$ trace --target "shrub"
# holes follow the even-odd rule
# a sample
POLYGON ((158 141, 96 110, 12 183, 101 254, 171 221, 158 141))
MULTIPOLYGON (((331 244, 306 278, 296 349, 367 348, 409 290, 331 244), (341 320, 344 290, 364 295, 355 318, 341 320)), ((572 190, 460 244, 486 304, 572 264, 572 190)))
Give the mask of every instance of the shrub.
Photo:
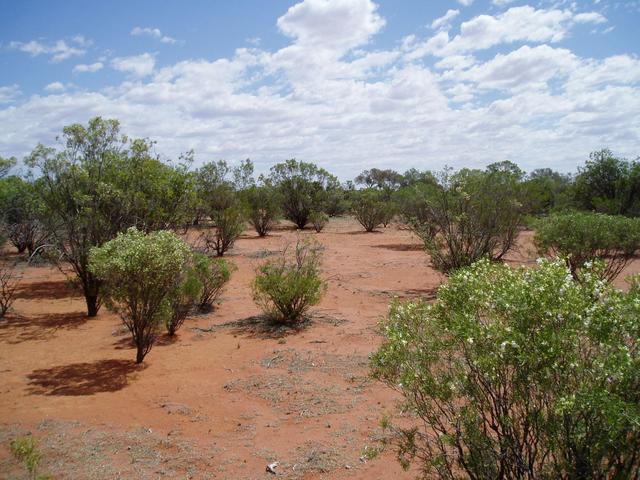
POLYGON ((302 320, 309 307, 318 304, 326 288, 326 283, 320 277, 320 244, 299 240, 296 244, 294 252, 290 255, 289 249, 285 248, 280 258, 268 261, 258 268, 253 285, 253 299, 272 320, 280 323, 294 324, 302 320))
POLYGON ((184 272, 182 277, 171 294, 171 307, 170 314, 167 318, 165 325, 169 336, 173 337, 178 329, 181 327, 186 319, 191 313, 196 305, 197 305, 203 291, 203 286, 194 270, 193 265, 184 272))
POLYGON ((414 302, 392 304, 388 318, 381 323, 385 341, 372 358, 373 375, 404 395, 402 410, 416 414, 418 423, 397 427, 385 421, 390 430, 389 443, 397 447, 398 457, 405 467, 417 460, 424 477, 489 479, 510 478, 574 479, 581 478, 632 478, 639 472, 640 416, 640 342, 640 282, 634 281, 628 294, 614 289, 599 279, 598 265, 584 272, 582 284, 574 281, 563 262, 540 261, 538 268, 513 268, 484 260, 451 276, 450 281, 439 289, 436 303, 414 302))
POLYGON ((381 222, 384 228, 387 228, 389 224, 393 221, 397 211, 397 206, 390 202, 386 202, 383 207, 382 211, 381 222))
POLYGON ((411 224, 413 230, 423 241, 434 268, 445 273, 470 265, 481 258, 500 259, 514 246, 522 214, 519 199, 519 175, 512 172, 489 166, 486 171, 464 170, 454 174, 446 170, 440 175, 438 188, 428 190, 423 198, 424 206, 421 210, 422 218, 414 218, 411 224))
POLYGON ((235 267, 231 264, 221 258, 215 259, 211 259, 205 255, 196 253, 193 260, 194 264, 194 272, 202 286, 201 294, 198 303, 198 307, 201 312, 207 312, 211 311, 225 284, 230 280, 231 274, 235 267))
POLYGON ((0 319, 3 319, 8 310, 11 308, 15 298, 15 293, 19 285, 19 278, 16 274, 14 269, 6 265, 0 265, 0 319))
POLYGON ((539 253, 544 255, 549 253, 565 259, 573 277, 579 279, 580 271, 587 262, 591 262, 596 259, 602 259, 606 266, 602 271, 603 279, 612 282, 633 258, 640 247, 640 219, 633 219, 620 216, 614 216, 592 213, 570 213, 554 215, 538 221, 534 241, 539 253))
POLYGON ((319 233, 323 230, 329 219, 329 216, 323 212, 314 211, 310 214, 309 218, 316 232, 319 233))
POLYGON ((232 207, 223 210, 214 212, 212 216, 214 223, 214 227, 212 231, 208 231, 202 234, 206 251, 215 251, 216 255, 221 257, 226 252, 233 247, 234 243, 244 230, 245 222, 244 215, 240 208, 236 207, 232 207))
POLYGON ((352 204, 352 208, 354 216, 367 232, 371 232, 382 223, 385 216, 385 203, 382 201, 379 193, 372 190, 365 190, 358 193, 352 204))
POLYGON ((256 186, 252 187, 245 192, 248 210, 248 218, 249 222, 254 228, 260 237, 264 237, 270 232, 277 221, 280 211, 280 206, 281 200, 276 189, 270 186, 256 186))
POLYGON ((147 234, 132 228, 99 247, 92 248, 89 263, 91 271, 104 283, 105 300, 109 308, 119 314, 124 324, 130 332, 136 347, 136 363, 141 363, 154 344, 159 328, 171 318, 175 293, 180 289, 180 282, 184 280, 191 256, 190 248, 176 235, 167 231, 159 231, 147 234))

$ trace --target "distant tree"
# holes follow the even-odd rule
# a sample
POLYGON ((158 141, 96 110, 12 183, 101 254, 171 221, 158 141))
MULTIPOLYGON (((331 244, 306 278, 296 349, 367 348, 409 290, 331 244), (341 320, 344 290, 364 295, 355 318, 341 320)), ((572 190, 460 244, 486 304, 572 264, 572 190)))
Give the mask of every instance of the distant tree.
POLYGON ((309 216, 312 210, 323 210, 327 192, 339 185, 338 179, 313 163, 299 162, 293 158, 282 163, 272 166, 269 178, 273 185, 278 188, 282 197, 282 202, 284 217, 296 224, 299 229, 304 229, 309 220, 309 216))
POLYGON ((243 232, 245 227, 245 218, 244 213, 240 207, 231 207, 217 211, 213 211, 211 215, 214 224, 213 229, 203 232, 202 236, 205 246, 205 250, 209 252, 215 252, 216 255, 222 257, 227 251, 233 247, 235 242, 243 232))
POLYGON ((244 191, 244 195, 246 199, 249 223, 253 226, 260 237, 266 236, 276 223, 280 213, 281 198, 278 190, 267 183, 259 186, 253 186, 244 191))
POLYGON ((384 222, 387 205, 382 199, 381 193, 372 189, 359 191, 352 204, 352 210, 355 217, 365 230, 367 232, 371 232, 384 222))
POLYGON ((11 157, 7 158, 0 156, 0 179, 1 179, 7 176, 10 170, 16 165, 17 161, 15 157, 11 157))
POLYGON ((547 214, 556 209, 567 206, 567 195, 571 186, 571 177, 561 174, 548 168, 533 170, 522 183, 522 195, 524 211, 528 214, 533 215, 540 215, 547 214))
POLYGON ((131 334, 136 347, 136 363, 141 363, 154 344, 160 328, 174 317, 175 306, 179 303, 176 296, 185 293, 183 287, 191 256, 191 251, 187 244, 174 234, 167 231, 159 231, 146 234, 133 227, 101 246, 92 248, 90 253, 89 266, 91 273, 104 282, 103 295, 109 308, 120 315, 122 321, 131 334))
POLYGON ((355 178, 355 183, 363 185, 367 188, 376 188, 384 190, 394 190, 398 188, 402 185, 404 179, 402 175, 395 171, 390 169, 382 170, 375 168, 369 170, 365 170, 355 178))
POLYGON ((0 209, 2 226, 12 244, 16 247, 19 253, 27 251, 30 256, 39 246, 44 244, 48 236, 41 220, 44 208, 37 193, 37 187, 17 176, 12 176, 0 179, 0 209))
POLYGON ((599 151, 592 152, 584 167, 579 169, 575 182, 575 198, 579 205, 585 209, 614 215, 619 214, 636 216, 640 215, 640 165, 637 161, 631 162, 618 158, 607 148, 599 151))

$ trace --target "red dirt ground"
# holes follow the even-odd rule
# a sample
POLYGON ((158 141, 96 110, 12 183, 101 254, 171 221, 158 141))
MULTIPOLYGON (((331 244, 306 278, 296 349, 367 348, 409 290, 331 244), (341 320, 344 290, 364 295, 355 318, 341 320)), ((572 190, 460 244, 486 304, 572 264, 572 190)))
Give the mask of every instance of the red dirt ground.
MULTIPOLYGON (((247 230, 227 257, 238 267, 224 292, 221 305, 212 313, 188 319, 173 343, 162 337, 139 368, 134 364, 135 352, 118 318, 103 308, 95 320, 85 317, 84 303, 58 270, 47 266, 26 268, 23 283, 8 320, 0 324, 0 478, 25 478, 24 470, 10 455, 8 445, 12 438, 30 432, 38 439, 44 458, 40 471, 56 478, 90 479, 135 478, 201 478, 250 479, 273 478, 265 469, 267 463, 278 460, 277 477, 312 479, 412 478, 410 473, 402 472, 391 451, 367 462, 360 459, 367 446, 375 445, 382 414, 392 412, 397 398, 389 389, 368 379, 368 356, 381 341, 375 327, 393 297, 432 299, 443 277, 431 269, 418 241, 411 233, 396 226, 365 234, 353 219, 333 219, 321 234, 304 232, 325 245, 323 271, 330 287, 320 305, 314 308, 312 321, 298 332, 286 334, 266 328, 251 298, 250 285, 257 265, 295 239, 299 233, 284 227, 264 239, 247 230)), ((532 263, 535 258, 531 246, 531 232, 521 234, 519 251, 510 256, 511 263, 532 263)), ((620 276, 640 271, 636 261, 620 276)))

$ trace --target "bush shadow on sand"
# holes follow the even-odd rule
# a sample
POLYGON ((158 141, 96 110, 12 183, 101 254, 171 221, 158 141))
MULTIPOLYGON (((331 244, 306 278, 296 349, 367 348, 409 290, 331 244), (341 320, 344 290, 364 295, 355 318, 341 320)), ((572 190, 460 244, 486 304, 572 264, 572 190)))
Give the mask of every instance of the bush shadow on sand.
POLYGON ((84 396, 107 392, 114 392, 122 389, 127 386, 129 382, 136 373, 145 368, 145 366, 135 364, 132 360, 110 359, 106 359, 88 363, 78 363, 35 370, 27 376, 29 387, 29 394, 36 395, 61 396, 84 396))

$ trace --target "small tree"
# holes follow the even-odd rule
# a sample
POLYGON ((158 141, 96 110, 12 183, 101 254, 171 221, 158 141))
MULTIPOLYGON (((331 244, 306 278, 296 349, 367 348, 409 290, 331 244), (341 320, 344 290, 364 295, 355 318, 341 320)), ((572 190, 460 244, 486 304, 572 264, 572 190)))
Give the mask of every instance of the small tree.
POLYGON ((248 220, 260 237, 264 237, 270 232, 277 221, 280 211, 281 199, 276 189, 269 185, 264 185, 260 186, 254 186, 243 192, 246 199, 248 214, 248 220))
POLYGON ((388 318, 381 325, 385 341, 372 359, 373 374, 403 396, 402 410, 416 415, 396 427, 386 420, 389 443, 397 448, 398 458, 405 467, 415 460, 424 478, 457 479, 628 479, 637 477, 640 467, 640 411, 638 407, 640 399, 640 284, 634 282, 629 293, 618 291, 600 281, 598 271, 586 271, 582 283, 575 282, 562 262, 541 261, 538 268, 515 268, 483 260, 452 275, 448 283, 440 287, 435 304, 423 302, 393 303, 388 318))
POLYGON ((378 192, 371 190, 366 190, 358 193, 352 204, 352 208, 354 216, 367 232, 371 232, 377 228, 383 221, 385 217, 385 211, 386 207, 378 192))
POLYGON ((232 248, 235 242, 244 230, 245 224, 245 220, 244 215, 241 209, 237 207, 233 207, 222 210, 213 212, 212 217, 214 224, 213 229, 202 233, 203 238, 206 251, 215 251, 216 255, 222 257, 228 250, 232 248))
POLYGON ((230 279, 234 266, 221 258, 211 259, 205 255, 195 252, 193 261, 194 272, 202 286, 201 294, 198 303, 198 307, 201 312, 208 312, 212 310, 215 302, 218 298, 224 286, 230 279))
POLYGON ((141 363, 154 344, 159 329, 172 316, 173 296, 178 289, 188 267, 191 255, 189 247, 176 235, 167 231, 159 231, 147 234, 132 228, 125 233, 118 234, 116 238, 91 250, 89 265, 92 273, 104 283, 105 299, 109 308, 119 314, 124 324, 130 332, 136 347, 136 363, 141 363))
POLYGON ((309 218, 316 232, 319 233, 323 230, 329 220, 329 216, 323 212, 314 211, 310 214, 309 218))
POLYGON ((16 274, 14 269, 5 264, 0 264, 0 320, 3 319, 8 310, 10 309, 15 299, 15 294, 19 284, 20 278, 16 274))
POLYGON ((326 282, 320 278, 320 248, 319 244, 298 240, 292 255, 286 247, 279 259, 268 261, 258 268, 253 285, 253 299, 271 319, 279 323, 292 324, 300 322, 309 308, 319 302, 326 288, 326 282))
POLYGON ((312 163, 299 162, 294 159, 290 159, 285 162, 277 164, 272 167, 269 179, 281 194, 283 211, 285 218, 293 222, 300 229, 304 229, 308 222, 310 213, 314 210, 321 210, 327 198, 327 192, 340 187, 336 177, 312 163))
POLYGON ((423 241, 434 268, 445 273, 467 266, 482 258, 500 260, 515 244, 522 215, 522 207, 519 201, 519 185, 521 174, 515 165, 508 162, 489 166, 485 171, 465 170, 453 174, 447 169, 439 176, 439 186, 435 189, 427 189, 423 200, 424 206, 419 210, 422 217, 412 219, 411 227, 423 241))
POLYGON ((540 254, 545 255, 550 253, 565 260, 574 278, 579 279, 581 269, 589 262, 599 259, 605 261, 605 267, 601 272, 605 281, 613 281, 635 256, 640 247, 640 219, 635 219, 619 216, 591 213, 571 213, 554 215, 538 221, 534 241, 540 254))

